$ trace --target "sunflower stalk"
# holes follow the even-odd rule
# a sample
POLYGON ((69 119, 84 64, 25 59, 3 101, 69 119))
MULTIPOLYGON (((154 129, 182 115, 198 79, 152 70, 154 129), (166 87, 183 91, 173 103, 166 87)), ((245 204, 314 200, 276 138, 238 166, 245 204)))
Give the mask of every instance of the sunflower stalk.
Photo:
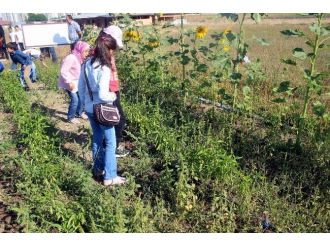
MULTIPOLYGON (((236 58, 233 62, 233 66, 232 73, 237 75, 239 71, 238 67, 238 63, 239 65, 242 55, 242 49, 240 49, 242 46, 243 41, 244 43, 244 34, 243 25, 246 15, 246 13, 244 13, 241 20, 238 17, 239 26, 239 30, 236 48, 236 58)), ((237 88, 238 82, 236 78, 232 80, 234 84, 234 88, 233 97, 232 108, 235 109, 236 107, 237 93, 238 95, 237 88)), ((233 152, 232 145, 232 137, 234 126, 234 118, 235 112, 231 112, 231 126, 229 136, 231 151, 232 152, 233 152)))
MULTIPOLYGON (((187 97, 186 86, 186 68, 184 63, 182 63, 182 84, 181 88, 183 93, 184 99, 184 107, 186 104, 187 97)), ((184 39, 183 34, 184 26, 183 22, 184 18, 184 16, 181 12, 181 17, 180 34, 180 44, 181 54, 184 54, 184 39)))
MULTIPOLYGON (((295 145, 298 149, 301 145, 301 136, 304 125, 310 99, 311 84, 315 75, 315 67, 317 58, 317 54, 319 46, 323 41, 320 42, 320 33, 316 33, 315 36, 315 40, 313 46, 313 55, 310 60, 310 75, 307 79, 304 100, 303 110, 298 120, 297 128, 297 136, 295 145)), ((317 15, 317 26, 321 29, 322 24, 321 22, 323 15, 324 14, 321 14, 317 15)))

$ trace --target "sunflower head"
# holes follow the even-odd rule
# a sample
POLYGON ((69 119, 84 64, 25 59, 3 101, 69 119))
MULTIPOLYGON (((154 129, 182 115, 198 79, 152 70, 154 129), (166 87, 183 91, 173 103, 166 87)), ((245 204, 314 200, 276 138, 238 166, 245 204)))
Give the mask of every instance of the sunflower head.
POLYGON ((223 45, 227 43, 227 39, 223 38, 219 40, 219 44, 223 45))
POLYGON ((147 45, 153 48, 156 48, 160 46, 160 42, 157 40, 153 40, 149 41, 147 45))
POLYGON ((227 52, 230 50, 230 46, 229 45, 225 45, 223 48, 224 51, 227 52))
POLYGON ((231 32, 232 31, 228 28, 227 28, 223 31, 224 35, 225 35, 231 32))
POLYGON ((135 30, 128 30, 130 31, 125 31, 124 34, 124 39, 127 41, 132 40, 136 42, 139 42, 141 38, 139 32, 135 30))
POLYGON ((208 31, 208 28, 204 26, 200 26, 196 28, 196 38, 197 38, 201 39, 205 37, 208 31))

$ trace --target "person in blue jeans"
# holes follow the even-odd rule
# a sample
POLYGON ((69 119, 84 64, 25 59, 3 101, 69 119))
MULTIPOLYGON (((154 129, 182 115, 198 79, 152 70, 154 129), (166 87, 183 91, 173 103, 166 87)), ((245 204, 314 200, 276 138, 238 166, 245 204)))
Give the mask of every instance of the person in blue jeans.
MULTIPOLYGON (((34 84, 37 80, 37 70, 36 65, 32 62, 30 75, 29 76, 30 79, 34 84)), ((20 70, 19 79, 21 84, 23 88, 27 88, 27 85, 24 78, 24 70, 22 69, 20 70)))
POLYGON ((104 33, 104 35, 100 35, 96 40, 96 45, 92 57, 86 61, 85 65, 82 66, 78 84, 78 89, 81 99, 85 104, 85 109, 93 132, 92 143, 92 150, 94 163, 93 168, 93 172, 95 176, 99 175, 103 175, 103 185, 108 186, 124 184, 127 180, 123 177, 117 175, 117 165, 115 153, 116 147, 116 139, 115 128, 112 126, 104 126, 96 122, 93 115, 93 105, 99 103, 113 103, 116 99, 116 93, 109 91, 109 83, 111 76, 111 50, 115 50, 117 45, 116 40, 109 35, 104 33), (103 138, 105 139, 105 147, 103 150, 102 146, 103 138))
POLYGON ((13 63, 18 64, 16 63, 21 64, 21 68, 23 73, 23 77, 26 84, 26 87, 24 87, 28 90, 31 89, 35 89, 36 87, 32 82, 30 78, 30 76, 32 68, 32 61, 30 56, 26 54, 25 54, 17 48, 17 44, 11 42, 7 44, 7 50, 10 55, 13 62, 13 63))
POLYGON ((87 119, 88 118, 83 112, 84 104, 81 103, 80 96, 78 90, 78 82, 81 70, 81 66, 86 58, 89 54, 90 47, 88 43, 79 40, 76 44, 74 49, 71 54, 65 57, 61 65, 59 81, 58 82, 58 86, 66 90, 70 98, 70 102, 67 117, 69 122, 73 124, 78 124, 80 123, 77 118, 87 119))
POLYGON ((1 61, 0 60, 0 74, 4 69, 5 68, 1 61))
POLYGON ((43 54, 47 54, 47 56, 50 56, 52 60, 53 63, 58 63, 58 59, 56 51, 54 47, 43 47, 41 48, 40 49, 41 53, 43 54))

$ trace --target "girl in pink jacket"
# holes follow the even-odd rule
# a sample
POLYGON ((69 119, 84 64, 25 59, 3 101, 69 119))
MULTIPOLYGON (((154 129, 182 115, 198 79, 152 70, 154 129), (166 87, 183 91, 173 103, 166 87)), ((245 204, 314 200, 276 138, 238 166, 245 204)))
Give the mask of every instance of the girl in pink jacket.
POLYGON ((68 122, 76 124, 80 121, 75 118, 80 118, 87 119, 87 115, 83 113, 83 109, 84 105, 79 99, 78 86, 78 82, 80 74, 82 64, 87 57, 89 53, 90 47, 88 43, 79 40, 76 44, 72 53, 65 57, 61 65, 60 74, 58 84, 59 88, 62 88, 66 90, 70 98, 70 102, 67 116, 68 122))

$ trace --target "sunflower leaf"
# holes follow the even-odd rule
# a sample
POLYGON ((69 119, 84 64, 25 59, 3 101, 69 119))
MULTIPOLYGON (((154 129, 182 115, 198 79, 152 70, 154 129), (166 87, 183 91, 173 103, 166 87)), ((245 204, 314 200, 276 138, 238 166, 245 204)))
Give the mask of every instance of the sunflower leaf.
POLYGON ((293 60, 291 59, 281 59, 281 63, 282 62, 289 65, 294 65, 294 66, 298 64, 293 60))
POLYGON ((263 38, 259 38, 255 36, 254 35, 254 39, 263 46, 267 46, 270 44, 263 38))
POLYGON ((220 14, 220 16, 225 17, 229 20, 231 20, 235 22, 238 20, 238 14, 230 13, 224 13, 220 14))
POLYGON ((297 29, 294 30, 290 29, 286 29, 288 30, 283 30, 280 32, 284 35, 289 36, 300 36, 298 37, 304 36, 304 33, 301 31, 297 29))

